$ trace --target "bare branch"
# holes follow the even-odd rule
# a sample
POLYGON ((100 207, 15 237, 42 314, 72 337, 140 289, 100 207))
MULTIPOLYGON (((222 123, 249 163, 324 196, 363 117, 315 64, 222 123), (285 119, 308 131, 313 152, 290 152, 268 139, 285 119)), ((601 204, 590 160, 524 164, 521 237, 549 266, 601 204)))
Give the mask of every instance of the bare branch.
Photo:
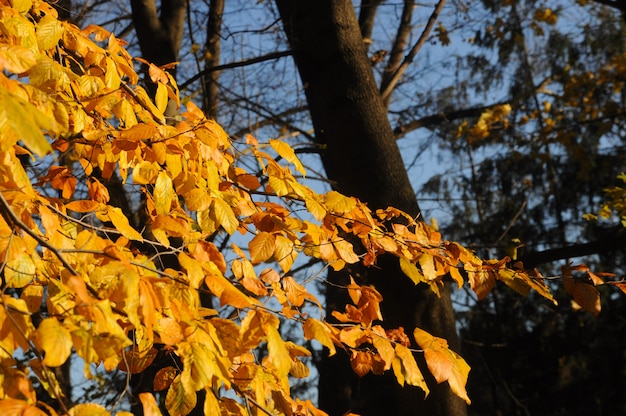
POLYGON ((292 51, 279 51, 241 61, 238 61, 226 64, 219 65, 205 69, 179 85, 180 90, 183 90, 193 83, 207 74, 212 72, 241 67, 251 65, 262 62, 280 58, 292 55, 292 51))
POLYGON ((473 107, 444 113, 443 112, 428 116, 399 125, 394 128, 394 132, 396 139, 400 139, 410 132, 422 128, 427 128, 432 130, 442 123, 449 122, 454 120, 472 117, 479 117, 484 111, 504 104, 507 102, 500 102, 490 105, 473 107))
POLYGON ((386 102, 397 84, 399 80, 413 60, 416 55, 427 39, 445 3, 445 0, 440 0, 430 17, 425 28, 416 43, 405 57, 403 61, 390 78, 388 84, 383 87, 381 85, 381 98, 386 102))
MULTIPOLYGON (((383 72, 381 83, 380 90, 384 91, 393 79, 396 72, 399 68, 402 62, 402 56, 407 47, 408 41, 412 31, 412 17, 416 6, 414 0, 405 0, 403 9, 400 21, 396 35, 387 64, 383 72)), ((388 107, 391 94, 386 95, 383 99, 386 107, 388 107)))

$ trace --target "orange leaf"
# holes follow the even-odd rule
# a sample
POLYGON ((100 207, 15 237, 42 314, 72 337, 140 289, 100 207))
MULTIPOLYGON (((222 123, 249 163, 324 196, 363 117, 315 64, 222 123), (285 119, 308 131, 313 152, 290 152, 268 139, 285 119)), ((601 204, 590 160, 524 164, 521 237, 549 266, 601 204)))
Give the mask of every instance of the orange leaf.
POLYGON ((419 346, 424 349, 424 355, 429 369, 438 383, 440 383, 447 380, 452 391, 459 397, 465 400, 468 405, 471 403, 466 391, 465 387, 470 369, 469 365, 456 353, 448 348, 447 340, 433 336, 417 327, 414 331, 414 337, 419 346))
POLYGON ((372 357, 370 353, 365 351, 359 351, 353 350, 351 354, 350 363, 353 370, 356 374, 362 377, 368 373, 372 368, 372 357))
POLYGON ((427 396, 429 393, 429 389, 427 385, 411 351, 406 347, 400 344, 395 345, 396 358, 392 363, 392 367, 399 383, 404 385, 404 383, 420 387, 425 393, 427 396))
POLYGON ((156 374, 154 378, 154 387, 155 391, 162 391, 166 389, 170 386, 174 379, 178 375, 179 371, 176 368, 171 366, 167 366, 167 367, 160 369, 156 374))
MULTIPOLYGON (((155 398, 153 394, 145 392, 143 393, 139 393, 138 397, 142 405, 143 411, 144 416, 162 416, 155 398)), ((156 391, 156 385, 155 388, 156 391)))
POLYGON ((580 307, 596 316, 601 312, 601 304, 598 290, 592 285, 573 278, 570 276, 564 276, 563 283, 565 290, 572 296, 574 300, 580 307))

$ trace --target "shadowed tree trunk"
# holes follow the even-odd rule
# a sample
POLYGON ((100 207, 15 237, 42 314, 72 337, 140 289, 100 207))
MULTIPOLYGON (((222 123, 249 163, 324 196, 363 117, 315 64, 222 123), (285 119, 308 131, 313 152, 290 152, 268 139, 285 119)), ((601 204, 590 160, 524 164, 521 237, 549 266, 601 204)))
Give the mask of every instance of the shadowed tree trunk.
MULTIPOLYGON (((417 217, 420 211, 382 102, 366 52, 352 3, 347 0, 277 0, 278 9, 304 86, 317 140, 325 149, 322 158, 327 175, 336 190, 367 202, 372 209, 395 206, 417 217)), ((359 379, 351 370, 346 356, 325 360, 320 367, 320 407, 332 415, 339 415, 351 411, 365 415, 462 415, 466 413, 464 403, 451 393, 447 383, 437 386, 422 365, 426 378, 430 381, 431 393, 425 401, 421 391, 415 388, 401 388, 392 375, 382 377, 369 375, 359 379)), ((415 325, 448 340, 453 349, 457 349, 455 325, 449 294, 445 289, 440 300, 425 286, 414 286, 400 270, 395 259, 381 259, 377 267, 366 269, 352 269, 330 275, 328 280, 339 285, 345 285, 350 274, 376 286, 383 296, 382 311, 387 327, 403 326, 409 333, 415 325)), ((346 291, 330 284, 327 288, 327 310, 342 310, 346 291)))

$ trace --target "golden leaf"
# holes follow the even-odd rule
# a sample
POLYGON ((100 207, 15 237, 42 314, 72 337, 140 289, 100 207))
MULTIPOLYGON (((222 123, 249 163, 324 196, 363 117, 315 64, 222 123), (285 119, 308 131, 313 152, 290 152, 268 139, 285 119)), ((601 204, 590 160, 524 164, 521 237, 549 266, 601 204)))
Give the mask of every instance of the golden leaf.
POLYGON ((225 229, 228 234, 233 234, 239 225, 239 222, 232 209, 226 202, 220 199, 214 199, 212 204, 212 208, 215 215, 217 221, 217 225, 221 226, 225 229))
POLYGON ((158 333, 162 343, 169 345, 176 345, 183 340, 183 334, 182 329, 180 325, 177 321, 172 318, 167 317, 163 317, 156 321, 154 327, 154 331, 158 333))
POLYGON ((325 205, 327 210, 335 213, 342 214, 352 211, 356 206, 356 200, 353 198, 345 196, 335 191, 329 191, 325 196, 325 205))
POLYGON ((286 346, 276 327, 267 324, 264 329, 267 337, 268 347, 268 356, 271 363, 277 370, 279 377, 286 377, 290 371, 292 359, 286 346))
POLYGON ((225 277, 213 274, 205 276, 205 282, 212 293, 219 297, 221 305, 229 305, 238 308, 245 308, 249 307, 254 303, 253 298, 248 297, 238 289, 229 281, 225 277))
POLYGON ((293 264, 296 258, 298 253, 295 249, 294 243, 288 238, 281 235, 277 235, 275 245, 274 258, 279 264, 283 273, 288 272, 293 264))
POLYGON ((417 284, 424 281, 424 277, 415 264, 414 265, 411 261, 404 257, 399 257, 400 267, 404 274, 410 278, 413 282, 416 286, 417 284))
POLYGON ((297 170, 304 176, 306 175, 306 171, 292 148, 285 142, 280 140, 270 139, 269 142, 270 146, 283 158, 294 165, 297 170))
POLYGON ((71 408, 68 413, 69 416, 110 416, 110 413, 102 406, 98 404, 92 403, 85 404, 79 404, 71 408))
POLYGON ((56 47, 63 34, 63 27, 60 21, 59 21, 54 17, 50 15, 44 15, 39 21, 37 25, 36 32, 37 42, 40 49, 45 50, 56 47))
POLYGON ((115 207, 107 206, 106 216, 107 216, 117 230, 130 240, 143 241, 143 237, 136 230, 131 227, 127 218, 122 212, 120 208, 115 207))
POLYGON ((4 279, 8 287, 15 288, 22 288, 30 283, 34 278, 36 274, 36 267, 30 255, 24 253, 4 264, 4 279))
POLYGON ((12 45, 4 44, 0 46, 0 68, 16 74, 20 74, 25 72, 35 65, 37 62, 36 54, 29 48, 17 45, 12 45))
POLYGON ((72 351, 72 341, 70 333, 56 318, 45 318, 39 325, 35 333, 35 343, 40 351, 44 354, 43 364, 52 367, 58 367, 65 363, 72 351))
POLYGON ((250 259, 254 265, 265 261, 271 258, 274 252, 276 243, 276 239, 273 234, 263 231, 256 235, 248 244, 250 255, 250 259))
POLYGON ((420 387, 425 392, 426 396, 429 394, 429 389, 427 385, 411 351, 406 347, 396 343, 395 350, 397 359, 391 364, 399 383, 404 385, 404 383, 420 387))
POLYGON ((159 82, 157 85, 157 90, 155 96, 155 103, 160 112, 165 112, 168 102, 168 94, 167 89, 165 85, 159 82))
POLYGON ((160 172, 158 174, 153 192, 153 196, 157 214, 162 215, 167 215, 170 213, 173 201, 176 196, 172 185, 172 181, 168 174, 164 172, 160 172))

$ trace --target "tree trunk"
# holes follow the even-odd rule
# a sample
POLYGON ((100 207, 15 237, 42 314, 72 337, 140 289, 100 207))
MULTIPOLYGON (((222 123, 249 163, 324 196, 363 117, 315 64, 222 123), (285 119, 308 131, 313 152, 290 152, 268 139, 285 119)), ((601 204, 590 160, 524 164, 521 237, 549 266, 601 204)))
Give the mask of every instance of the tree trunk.
MULTIPOLYGON (((322 159, 327 175, 336 190, 367 202, 372 209, 395 206, 417 217, 420 211, 383 105, 365 49, 352 3, 348 0, 276 0, 281 17, 306 94, 317 140, 326 147, 322 159)), ((423 365, 423 372, 430 383, 431 393, 425 401, 422 392, 414 388, 400 388, 393 375, 357 377, 352 371, 346 357, 325 360, 320 366, 320 407, 332 415, 340 415, 350 410, 365 415, 465 415, 465 404, 452 394, 447 384, 436 385, 423 365)), ((340 285, 345 284, 349 274, 377 288, 383 296, 382 311, 386 327, 404 327, 409 333, 417 326, 448 340, 453 349, 458 349, 454 318, 449 293, 445 289, 440 300, 425 286, 415 286, 400 272, 396 258, 383 258, 375 268, 363 269, 352 268, 329 276, 329 280, 340 285)), ((329 284, 326 295, 328 311, 342 309, 345 303, 346 291, 329 284)))

